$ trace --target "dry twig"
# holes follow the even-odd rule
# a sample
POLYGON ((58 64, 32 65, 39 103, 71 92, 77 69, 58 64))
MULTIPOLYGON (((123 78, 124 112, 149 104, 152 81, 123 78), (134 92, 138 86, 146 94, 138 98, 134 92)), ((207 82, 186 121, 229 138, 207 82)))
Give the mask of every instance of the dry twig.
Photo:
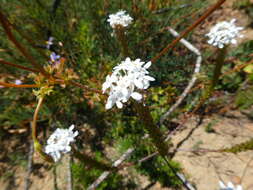
MULTIPOLYGON (((103 172, 97 180, 89 186, 87 190, 93 190, 97 188, 95 187, 99 187, 97 186, 102 183, 109 175, 112 172, 110 171, 107 171, 103 172)), ((133 148, 129 148, 119 159, 114 162, 112 166, 115 167, 117 167, 125 160, 134 152, 134 149, 133 148)))
POLYGON ((32 140, 31 139, 30 144, 28 156, 28 160, 27 171, 25 178, 25 181, 24 190, 29 190, 30 188, 31 183, 30 176, 32 171, 33 159, 34 147, 33 147, 34 145, 32 140))
MULTIPOLYGON (((200 71, 201 64, 202 60, 202 57, 200 51, 194 46, 191 43, 184 39, 181 39, 180 42, 187 48, 195 54, 197 55, 197 57, 194 72, 192 78, 183 92, 178 99, 174 105, 170 107, 170 108, 165 114, 161 116, 160 120, 160 124, 162 124, 167 117, 179 106, 190 91, 193 86, 195 83, 197 79, 197 75, 200 71)), ((171 28, 168 28, 169 32, 174 36, 176 37, 180 35, 176 32, 176 31, 171 28)))

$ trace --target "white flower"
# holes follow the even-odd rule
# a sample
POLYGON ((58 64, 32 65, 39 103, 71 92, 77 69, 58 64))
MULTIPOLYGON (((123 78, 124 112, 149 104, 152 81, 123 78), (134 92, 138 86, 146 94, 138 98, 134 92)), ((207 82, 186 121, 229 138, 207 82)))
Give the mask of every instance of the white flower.
POLYGON ((17 85, 21 85, 22 83, 22 81, 17 79, 16 81, 15 79, 15 84, 17 85))
POLYGON ((228 182, 227 185, 227 186, 221 181, 219 181, 219 182, 221 189, 219 190, 243 190, 242 186, 240 185, 234 186, 232 182, 228 182))
POLYGON ((116 28, 117 25, 119 25, 123 27, 127 27, 132 21, 134 19, 127 14, 126 15, 126 11, 120 10, 122 11, 119 11, 115 14, 110 14, 108 19, 107 20, 110 24, 112 28, 116 28))
POLYGON ((46 41, 46 48, 49 49, 50 49, 50 48, 53 44, 54 38, 53 37, 49 37, 48 41, 46 41))
POLYGON ((217 23, 214 27, 212 27, 210 31, 206 36, 209 37, 208 43, 219 48, 223 48, 225 45, 232 44, 236 44, 237 42, 236 38, 238 37, 242 38, 244 36, 240 34, 240 31, 243 30, 243 27, 237 27, 235 24, 236 19, 233 19, 229 22, 225 21, 217 23))
POLYGON ((150 73, 146 70, 151 66, 151 62, 146 63, 142 62, 138 59, 131 61, 130 58, 126 58, 126 60, 121 62, 122 63, 113 68, 113 72, 112 74, 107 76, 106 79, 107 80, 103 83, 102 90, 104 94, 108 88, 110 90, 108 99, 106 105, 106 109, 108 109, 112 108, 115 103, 118 108, 123 108, 123 103, 127 102, 130 97, 138 101, 142 100, 142 96, 139 92, 135 92, 135 88, 140 89, 146 89, 150 86, 150 81, 156 80, 152 77, 148 75, 150 73))
POLYGON ((70 129, 63 129, 57 128, 53 134, 51 135, 47 141, 47 144, 45 148, 45 153, 49 154, 54 160, 56 162, 61 158, 61 154, 63 153, 67 153, 71 151, 71 148, 70 143, 74 142, 76 140, 74 139, 78 134, 78 132, 77 131, 73 132, 74 126, 75 125, 72 125, 68 128, 70 129))

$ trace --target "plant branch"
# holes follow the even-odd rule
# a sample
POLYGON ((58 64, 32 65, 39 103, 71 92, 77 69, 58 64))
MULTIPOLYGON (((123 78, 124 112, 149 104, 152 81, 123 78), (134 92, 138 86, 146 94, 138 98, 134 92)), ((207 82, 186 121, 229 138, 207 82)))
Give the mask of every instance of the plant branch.
POLYGON ((212 6, 207 10, 206 10, 204 14, 190 26, 183 31, 179 37, 174 40, 161 51, 158 55, 151 59, 152 64, 153 63, 155 62, 169 50, 173 48, 176 44, 190 32, 194 29, 200 24, 210 15, 223 4, 226 0, 219 0, 216 4, 212 6))
POLYGON ((9 25, 9 21, 8 20, 4 15, 0 8, 0 23, 1 23, 3 28, 9 39, 26 58, 30 61, 33 66, 39 70, 42 74, 48 78, 51 76, 47 73, 46 72, 43 67, 38 64, 37 63, 35 60, 28 52, 16 39, 13 34, 9 25))
MULTIPOLYGON (((108 177, 111 172, 112 171, 106 171, 102 173, 99 178, 88 187, 87 190, 94 190, 108 177)), ((119 159, 114 162, 112 166, 115 167, 117 167, 125 160, 134 152, 134 149, 133 148, 129 148, 119 159)))
POLYGON ((0 82, 0 85, 6 87, 22 88, 33 88, 40 87, 36 84, 25 84, 19 85, 13 84, 2 82, 0 82))
POLYGON ((37 138, 37 131, 36 133, 37 122, 38 114, 43 102, 43 98, 39 98, 38 103, 33 116, 32 127, 32 138, 34 142, 37 141, 38 141, 37 138))
POLYGON ((0 64, 8 65, 14 67, 28 71, 34 72, 37 73, 41 71, 34 69, 19 65, 8 62, 2 59, 0 59, 0 64))
MULTIPOLYGON (((195 54, 197 55, 196 63, 195 64, 195 68, 193 74, 193 75, 187 86, 174 105, 170 107, 170 108, 166 113, 161 116, 159 123, 162 124, 167 117, 180 105, 186 96, 187 96, 191 89, 194 85, 197 79, 197 75, 200 71, 201 64, 202 60, 202 57, 200 51, 194 46, 189 42, 183 38, 180 41, 183 45, 195 54)), ((176 32, 176 31, 171 28, 168 28, 169 32, 174 36, 176 37, 180 35, 176 32)))
POLYGON ((28 156, 27 172, 25 178, 25 185, 24 190, 28 190, 30 189, 31 181, 30 176, 32 171, 33 161, 34 145, 32 141, 33 140, 30 140, 30 144, 28 156))

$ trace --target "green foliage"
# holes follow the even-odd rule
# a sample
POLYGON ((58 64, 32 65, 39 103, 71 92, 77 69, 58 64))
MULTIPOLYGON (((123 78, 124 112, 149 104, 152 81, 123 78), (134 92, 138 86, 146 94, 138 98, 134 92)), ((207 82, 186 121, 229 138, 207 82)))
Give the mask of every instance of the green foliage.
POLYGON ((213 120, 207 124, 205 128, 205 132, 210 133, 215 133, 215 129, 214 131, 213 126, 218 122, 215 120, 213 120))
MULTIPOLYGON (((87 189, 88 186, 92 183, 102 174, 101 171, 98 170, 85 167, 82 163, 74 163, 72 164, 72 168, 74 183, 74 189, 78 190, 82 190, 87 189)), ((135 185, 133 182, 129 181, 128 182, 124 181, 124 177, 118 174, 114 173, 107 178, 107 180, 103 181, 96 189, 102 190, 106 189, 115 190, 121 189, 124 190, 131 189, 135 189, 135 185)))
MULTIPOLYGON (((143 162, 135 167, 137 171, 144 175, 148 176, 151 182, 159 181, 163 186, 169 187, 178 188, 181 186, 181 182, 175 175, 172 171, 171 169, 161 157, 157 156, 152 158, 147 161, 143 162)), ((134 159, 142 158, 154 152, 155 150, 150 146, 146 146, 151 143, 149 141, 145 139, 146 142, 143 142, 135 147, 137 149, 131 159, 136 160, 134 159)), ((174 161, 169 161, 170 165, 174 170, 174 171, 178 172, 182 169, 181 168, 179 163, 174 161)))
POLYGON ((221 150, 222 152, 226 152, 235 153, 235 154, 240 152, 244 152, 250 150, 252 150, 253 148, 253 139, 251 139, 247 141, 233 146, 229 148, 226 148, 221 150))
POLYGON ((237 94, 236 98, 235 103, 238 107, 242 109, 246 109, 250 107, 252 104, 253 106, 253 99, 252 101, 253 91, 253 87, 251 84, 248 88, 247 86, 246 89, 241 89, 241 90, 237 92, 237 94))

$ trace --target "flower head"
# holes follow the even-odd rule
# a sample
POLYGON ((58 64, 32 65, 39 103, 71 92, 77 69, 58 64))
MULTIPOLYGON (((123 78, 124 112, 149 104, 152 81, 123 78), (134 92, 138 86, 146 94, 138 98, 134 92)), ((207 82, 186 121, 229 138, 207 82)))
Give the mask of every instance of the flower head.
POLYGON ((126 60, 121 62, 122 63, 113 68, 113 72, 112 74, 107 76, 106 79, 107 80, 103 83, 102 90, 104 94, 107 89, 109 89, 109 95, 106 106, 106 110, 112 108, 115 103, 118 108, 123 108, 123 103, 127 102, 130 97, 138 101, 142 99, 142 95, 140 93, 136 92, 135 91, 136 87, 138 89, 146 89, 150 86, 150 81, 156 80, 152 77, 148 75, 150 73, 146 70, 151 66, 151 62, 146 63, 141 61, 140 59, 137 59, 133 61, 130 60, 130 58, 126 58, 126 60))
POLYGON ((53 44, 54 38, 53 37, 49 37, 48 41, 46 41, 46 48, 49 49, 50 49, 50 48, 53 44))
POLYGON ((47 144, 45 148, 45 153, 49 154, 54 160, 56 162, 61 158, 61 154, 63 153, 67 153, 71 151, 71 148, 70 143, 74 142, 75 141, 75 137, 78 135, 78 131, 73 132, 74 126, 75 125, 72 125, 68 128, 70 129, 63 129, 57 128, 53 134, 51 135, 47 141, 47 144))
POLYGON ((219 190, 243 190, 242 186, 240 185, 234 186, 232 182, 228 182, 227 185, 227 186, 221 181, 219 181, 219 182, 221 189, 219 190))
POLYGON ((127 14, 126 15, 126 11, 120 10, 122 11, 119 11, 115 14, 110 14, 108 19, 107 20, 110 24, 112 28, 116 28, 117 25, 124 27, 127 27, 132 21, 134 19, 127 14))
POLYGON ((53 51, 50 55, 50 63, 55 64, 53 63, 57 64, 59 61, 61 57, 62 56, 58 55, 54 52, 53 51))
POLYGON ((22 83, 22 81, 17 79, 16 81, 15 79, 15 84, 17 85, 21 85, 22 83))
POLYGON ((236 44, 237 42, 236 38, 238 37, 242 37, 244 36, 240 34, 240 31, 243 30, 243 27, 237 27, 235 24, 236 19, 233 19, 229 22, 225 21, 217 23, 214 27, 211 28, 210 32, 205 35, 208 37, 209 37, 208 43, 219 48, 223 48, 225 45, 232 44, 236 44))

